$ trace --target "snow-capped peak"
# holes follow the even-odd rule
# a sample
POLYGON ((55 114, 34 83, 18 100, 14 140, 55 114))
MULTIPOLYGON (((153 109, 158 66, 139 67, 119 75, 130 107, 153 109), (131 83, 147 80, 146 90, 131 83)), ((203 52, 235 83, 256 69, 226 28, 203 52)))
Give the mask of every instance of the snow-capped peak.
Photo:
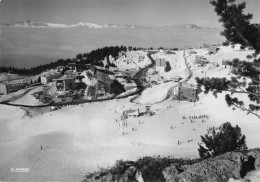
POLYGON ((102 25, 92 23, 84 22, 80 22, 77 24, 71 25, 71 27, 80 27, 95 28, 102 28, 102 25))

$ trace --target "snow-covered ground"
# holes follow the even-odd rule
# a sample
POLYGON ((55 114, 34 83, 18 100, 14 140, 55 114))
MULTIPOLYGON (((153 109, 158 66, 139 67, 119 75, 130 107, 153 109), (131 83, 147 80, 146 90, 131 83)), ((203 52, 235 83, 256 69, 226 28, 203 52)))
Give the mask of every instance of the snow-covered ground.
POLYGON ((43 103, 35 98, 33 95, 34 93, 39 92, 43 90, 43 87, 41 86, 34 88, 29 91, 22 97, 17 99, 15 99, 9 103, 14 104, 30 105, 42 105, 43 103))
POLYGON ((143 51, 127 51, 125 56, 120 57, 116 60, 115 60, 114 64, 116 65, 118 69, 125 70, 136 70, 144 67, 150 64, 151 64, 151 62, 149 58, 147 57, 147 53, 143 51), (144 57, 143 61, 139 62, 139 56, 144 57))
POLYGON ((173 155, 177 157, 191 158, 198 157, 197 144, 200 140, 200 135, 207 134, 207 128, 220 125, 224 122, 229 121, 233 125, 238 124, 247 138, 247 144, 249 148, 260 147, 258 143, 260 126, 258 118, 251 114, 237 110, 234 111, 225 104, 224 93, 219 95, 218 99, 214 98, 211 93, 207 95, 201 94, 200 101, 195 104, 188 102, 181 102, 170 100, 152 106, 151 110, 156 112, 157 114, 153 116, 145 116, 127 119, 128 127, 121 130, 118 122, 123 111, 127 109, 140 109, 141 112, 145 109, 145 105, 130 103, 129 98, 97 103, 92 103, 69 107, 29 119, 22 119, 24 112, 18 108, 8 106, 0 105, 0 110, 6 114, 0 116, 0 168, 2 180, 40 181, 48 180, 59 181, 80 181, 88 171, 114 164, 115 160, 122 159, 134 160, 141 156, 160 155, 166 156, 173 155), (210 116, 203 124, 202 119, 198 119, 192 124, 189 119, 182 120, 182 117, 205 115, 210 116), (19 168, 29 168, 30 172, 21 174, 10 172, 10 168, 19 168), (181 145, 177 145, 178 141, 183 142, 181 145), (44 150, 39 150, 42 144, 44 150), (136 131, 131 131, 133 127, 136 131), (122 135, 123 130, 126 134, 122 135))
MULTIPOLYGON (((189 73, 187 68, 185 62, 183 55, 187 55, 185 52, 181 51, 176 51, 175 54, 166 54, 163 52, 159 52, 155 54, 152 54, 152 56, 155 60, 158 58, 162 58, 169 62, 172 69, 168 72, 166 72, 154 75, 150 75, 148 76, 152 79, 156 80, 155 77, 162 77, 165 79, 173 80, 175 76, 179 76, 184 79, 188 78, 189 73)), ((143 104, 155 104, 164 100, 167 96, 171 88, 178 86, 178 82, 170 81, 171 82, 162 83, 158 85, 154 85, 150 88, 146 88, 139 98, 135 100, 135 102, 143 104)))
MULTIPOLYGON (((185 51, 185 56, 187 60, 188 65, 193 73, 191 78, 186 82, 196 84, 195 77, 224 77, 229 78, 235 76, 230 73, 230 68, 228 65, 226 68, 222 67, 222 60, 228 60, 232 61, 233 59, 238 58, 241 60, 253 61, 253 59, 247 59, 246 56, 248 55, 252 55, 253 51, 249 50, 240 50, 238 44, 233 48, 230 46, 220 46, 218 51, 214 54, 208 55, 208 49, 204 48, 205 49, 191 49, 185 51), (202 67, 195 63, 195 55, 202 56, 206 58, 210 62, 206 66, 202 67), (211 64, 213 62, 218 64, 218 67, 211 64)), ((164 77, 165 79, 172 80, 174 77, 179 76, 184 79, 188 77, 188 73, 183 56, 183 51, 175 51, 175 54, 167 54, 164 52, 159 52, 152 55, 155 60, 159 58, 164 59, 170 63, 171 69, 170 71, 154 75, 149 75, 151 79, 156 80, 160 77, 164 77)), ((174 87, 178 85, 176 82, 169 82, 167 83, 162 83, 159 85, 155 85, 151 88, 147 88, 142 94, 136 101, 136 102, 144 104, 152 104, 163 101, 166 97, 169 90, 174 87)))
POLYGON ((154 85, 150 88, 146 88, 142 93, 140 97, 135 101, 136 103, 145 104, 149 105, 158 103, 164 100, 167 96, 168 92, 170 89, 171 88, 178 85, 178 83, 174 82, 166 82, 168 83, 163 83, 159 85, 154 85))
MULTIPOLYGON (((173 86, 174 82, 167 82, 145 90, 140 98, 138 104, 129 102, 131 98, 113 100, 104 102, 88 103, 76 106, 65 107, 59 110, 47 113, 39 114, 32 118, 23 117, 25 112, 18 107, 0 105, 0 110, 2 114, 0 116, 0 176, 2 181, 81 181, 89 171, 114 164, 116 160, 122 159, 127 160, 135 160, 143 156, 150 156, 155 155, 181 157, 184 158, 193 158, 198 157, 198 142, 201 142, 200 136, 206 134, 209 127, 217 127, 227 121, 233 125, 238 125, 246 136, 246 140, 248 148, 253 148, 260 147, 259 141, 259 133, 260 129, 259 120, 255 115, 236 109, 229 108, 226 103, 224 98, 226 93, 219 94, 217 99, 211 93, 207 94, 201 93, 199 102, 193 103, 184 101, 180 102, 169 99, 163 102, 156 104, 156 102, 165 97, 169 89, 173 86), (151 106, 151 110, 157 114, 153 116, 146 115, 139 117, 127 119, 127 128, 120 127, 120 119, 124 110, 135 110, 140 109, 141 113, 145 110, 146 104, 155 103, 151 106), (193 119, 194 123, 189 119, 183 119, 183 117, 195 116, 208 115, 209 119, 193 119), (28 168, 29 172, 20 173, 18 172, 10 172, 10 168, 28 168), (178 141, 182 143, 179 146, 178 141), (39 149, 42 145, 43 149, 39 149)), ((205 69, 208 76, 228 77, 229 68, 224 69, 218 68, 210 69, 206 67, 201 68, 192 64, 192 55, 186 54, 187 60, 194 73, 189 82, 194 82, 194 77, 205 75, 201 72, 205 69)), ((209 58, 218 62, 222 54, 230 55, 230 59, 237 57, 243 59, 242 54, 246 56, 248 52, 234 53, 226 52, 224 48, 214 55, 210 55, 209 58)), ((179 62, 184 66, 181 51, 174 56, 180 56, 179 62)), ((245 100, 247 99, 247 95, 237 94, 236 96, 245 100)), ((203 49, 199 54, 208 54, 203 49)), ((185 71, 185 66, 181 69, 185 71)), ((174 69, 171 74, 175 74, 174 69)))
POLYGON ((209 55, 207 49, 195 49, 191 50, 197 52, 196 56, 197 55, 205 57, 209 62, 206 66, 202 67, 197 64, 194 64, 195 56, 194 54, 190 54, 190 57, 194 59, 188 59, 193 73, 193 77, 187 82, 193 83, 197 82, 193 79, 196 77, 223 77, 230 78, 231 76, 235 76, 228 72, 230 72, 230 67, 228 66, 225 68, 222 64, 222 60, 229 60, 231 61, 236 58, 239 58, 240 60, 253 61, 253 59, 247 59, 246 56, 248 55, 252 55, 253 51, 249 50, 240 50, 238 45, 236 45, 234 49, 230 46, 222 46, 218 47, 220 48, 217 52, 217 53, 209 55), (211 64, 209 64, 213 62, 216 63, 220 66, 214 66, 211 64))
POLYGON ((167 79, 172 79, 177 76, 179 76, 183 78, 185 77, 185 71, 186 67, 184 58, 183 57, 183 51, 175 51, 174 54, 167 54, 164 52, 157 52, 159 53, 152 54, 153 59, 155 60, 159 58, 164 59, 170 63, 171 71, 162 73, 159 75, 167 79))
POLYGON ((26 95, 31 88, 27 88, 29 89, 22 89, 18 91, 3 95, 0 96, 0 102, 5 102, 9 101, 8 102, 12 100, 15 100, 23 96, 24 95, 26 95))

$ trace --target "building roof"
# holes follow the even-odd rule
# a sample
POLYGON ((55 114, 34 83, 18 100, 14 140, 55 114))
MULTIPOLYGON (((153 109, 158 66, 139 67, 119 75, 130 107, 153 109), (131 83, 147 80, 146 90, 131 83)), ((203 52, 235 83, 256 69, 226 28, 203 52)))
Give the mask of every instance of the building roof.
POLYGON ((119 70, 115 67, 111 67, 110 65, 109 70, 112 71, 116 71, 119 70))
POLYGON ((113 75, 109 75, 107 76, 111 79, 109 80, 115 80, 115 76, 113 75))
POLYGON ((197 89, 197 85, 188 83, 180 83, 180 86, 183 87, 188 88, 197 89))
POLYGON ((115 78, 120 82, 127 82, 127 80, 123 78, 117 77, 119 78, 115 78))
POLYGON ((128 115, 131 114, 135 114, 133 113, 139 114, 138 111, 139 110, 128 110, 124 111, 124 114, 128 115))
POLYGON ((68 77, 75 77, 81 74, 81 72, 75 72, 71 70, 67 70, 65 73, 65 76, 68 77))
POLYGON ((167 61, 163 58, 157 58, 156 61, 156 66, 162 67, 166 67, 166 63, 167 61))
POLYGON ((216 51, 218 47, 215 45, 209 47, 209 51, 216 51))
POLYGON ((61 73, 59 72, 53 71, 49 71, 44 73, 40 76, 45 77, 57 75, 61 75, 61 73))
POLYGON ((220 65, 218 63, 213 61, 214 62, 209 62, 209 64, 218 65, 220 65))
POLYGON ((222 60, 222 65, 229 65, 230 61, 228 60, 222 60))
POLYGON ((120 72, 114 74, 116 75, 114 76, 119 77, 123 77, 123 74, 120 72))
POLYGON ((60 73, 57 73, 53 74, 46 74, 40 77, 47 77, 56 76, 60 76, 62 74, 60 73))
POLYGON ((76 78, 71 76, 66 76, 66 75, 60 78, 54 80, 71 80, 76 78))
POLYGON ((28 81, 24 78, 17 78, 19 79, 5 80, 0 82, 0 83, 9 84, 16 84, 21 83, 25 83, 28 81))

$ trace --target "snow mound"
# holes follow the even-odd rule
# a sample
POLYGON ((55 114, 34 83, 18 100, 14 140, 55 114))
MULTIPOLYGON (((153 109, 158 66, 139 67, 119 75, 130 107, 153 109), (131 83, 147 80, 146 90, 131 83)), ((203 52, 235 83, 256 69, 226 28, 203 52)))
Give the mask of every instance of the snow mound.
POLYGON ((43 87, 37 87, 24 94, 21 94, 21 97, 9 103, 15 104, 28 105, 42 105, 43 103, 36 99, 32 94, 37 93, 35 92, 39 92, 43 90, 43 87))
POLYGON ((125 69, 131 70, 135 70, 140 69, 150 64, 151 64, 151 62, 149 58, 147 57, 147 53, 143 51, 129 51, 125 53, 127 54, 123 56, 118 58, 114 63, 117 67, 118 69, 127 70, 125 69), (143 58, 142 62, 140 59, 142 59, 143 58))

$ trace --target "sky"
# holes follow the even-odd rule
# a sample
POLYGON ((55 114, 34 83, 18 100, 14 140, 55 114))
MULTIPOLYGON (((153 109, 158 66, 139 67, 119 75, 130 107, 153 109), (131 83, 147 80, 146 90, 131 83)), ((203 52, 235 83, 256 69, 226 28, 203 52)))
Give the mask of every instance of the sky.
MULTIPOLYGON (((110 23, 115 24, 122 24, 148 26, 159 26, 183 24, 196 24, 200 26, 221 26, 218 22, 218 18, 215 13, 212 5, 209 4, 209 0, 0 0, 0 4, 1 8, 0 13, 0 19, 1 23, 16 23, 17 21, 28 20, 39 22, 54 23, 75 24, 79 22, 89 22, 101 24, 106 24, 110 23)), ((259 13, 260 9, 260 4, 259 0, 246 0, 247 4, 247 8, 246 11, 252 13, 254 17, 253 21, 259 23, 260 17, 259 13)))

